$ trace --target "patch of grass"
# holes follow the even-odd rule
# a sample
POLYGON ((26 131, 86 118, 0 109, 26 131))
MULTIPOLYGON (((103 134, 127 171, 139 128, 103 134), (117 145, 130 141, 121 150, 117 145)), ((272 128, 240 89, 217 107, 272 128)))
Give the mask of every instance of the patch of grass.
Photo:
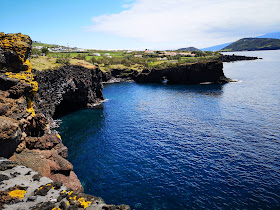
POLYGON ((63 65, 63 64, 56 63, 56 58, 49 57, 45 56, 41 56, 37 58, 32 58, 30 62, 31 62, 31 65, 33 69, 39 70, 41 71, 49 69, 56 69, 63 65))
POLYGON ((73 65, 78 65, 83 66, 87 68, 96 68, 96 66, 86 61, 82 60, 74 59, 70 59, 70 64, 73 65))
POLYGON ((41 46, 45 47, 54 48, 59 47, 59 45, 53 44, 48 44, 42 43, 34 42, 33 41, 32 46, 41 46))

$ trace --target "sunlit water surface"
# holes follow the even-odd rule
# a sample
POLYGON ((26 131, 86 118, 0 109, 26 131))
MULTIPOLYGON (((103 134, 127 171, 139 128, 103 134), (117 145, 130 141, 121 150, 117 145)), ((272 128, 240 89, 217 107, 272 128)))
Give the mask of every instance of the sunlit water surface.
POLYGON ((108 203, 118 204, 125 203, 136 209, 190 209, 205 208, 209 209, 242 208, 280 208, 280 51, 259 51, 257 52, 240 52, 235 54, 263 57, 263 60, 233 62, 224 64, 224 71, 227 77, 241 81, 224 85, 176 85, 127 83, 104 85, 104 95, 107 100, 100 109, 86 109, 68 115, 61 118, 62 122, 60 129, 64 144, 68 147, 70 160, 87 193, 102 197, 108 203))

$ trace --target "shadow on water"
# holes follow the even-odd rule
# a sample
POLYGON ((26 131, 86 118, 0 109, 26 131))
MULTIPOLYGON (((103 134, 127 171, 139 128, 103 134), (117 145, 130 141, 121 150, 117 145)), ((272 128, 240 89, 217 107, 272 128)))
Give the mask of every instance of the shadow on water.
POLYGON ((195 85, 181 84, 180 85, 176 84, 137 84, 143 87, 147 86, 148 87, 158 88, 160 89, 169 90, 175 93, 186 94, 186 93, 190 93, 204 95, 208 96, 217 97, 221 96, 223 93, 223 88, 225 84, 199 84, 195 85))
POLYGON ((104 126, 105 116, 103 106, 99 107, 101 108, 95 109, 86 109, 80 110, 70 114, 64 116, 60 118, 61 122, 59 129, 59 132, 63 138, 68 140, 63 143, 68 147, 69 151, 74 151, 78 150, 83 149, 83 145, 86 144, 90 136, 99 132, 104 126))

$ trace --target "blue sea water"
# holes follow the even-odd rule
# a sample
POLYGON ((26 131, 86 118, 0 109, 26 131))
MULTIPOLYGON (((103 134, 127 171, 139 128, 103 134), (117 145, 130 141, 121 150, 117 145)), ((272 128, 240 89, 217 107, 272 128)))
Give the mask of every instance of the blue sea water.
POLYGON ((280 51, 260 51, 256 52, 240 52, 234 54, 263 57, 263 60, 245 61, 224 64, 225 75, 240 82, 221 85, 186 85, 142 84, 130 83, 110 84, 104 85, 104 95, 107 100, 100 109, 86 109, 75 112, 61 118, 62 122, 60 131, 64 144, 69 148, 69 158, 87 193, 102 197, 106 203, 120 204, 124 203, 130 205, 132 209, 255 209, 280 208, 280 51))

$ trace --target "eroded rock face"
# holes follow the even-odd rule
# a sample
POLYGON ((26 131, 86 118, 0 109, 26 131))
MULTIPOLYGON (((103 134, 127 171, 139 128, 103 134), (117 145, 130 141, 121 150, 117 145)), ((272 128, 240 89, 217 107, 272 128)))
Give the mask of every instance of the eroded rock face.
MULTIPOLYGON (((30 54, 32 41, 29 36, 18 34, 8 34, 0 33, 0 124, 0 156, 10 158, 39 172, 50 178, 64 182, 68 186, 78 191, 82 191, 82 187, 80 182, 74 172, 72 164, 67 161, 67 148, 64 146, 60 137, 55 131, 50 130, 51 118, 48 118, 38 110, 35 112, 34 108, 36 105, 34 99, 38 89, 38 85, 31 72, 31 66, 28 60, 30 54)), ((46 84, 51 86, 51 82, 46 84)))
POLYGON ((56 150, 29 150, 27 149, 18 154, 16 153, 9 159, 16 162, 22 165, 29 167, 43 175, 55 181, 59 181, 64 183, 68 187, 72 189, 77 192, 82 192, 83 190, 81 184, 76 175, 73 171, 73 165, 68 161, 64 158, 60 156, 56 150))
POLYGON ((140 75, 135 78, 135 81, 141 83, 160 83, 162 80, 164 78, 168 80, 168 83, 179 84, 197 84, 205 82, 217 83, 218 84, 226 83, 230 81, 230 79, 226 78, 223 72, 223 66, 222 62, 212 61, 213 62, 200 63, 180 65, 176 67, 168 67, 164 69, 160 69, 144 70, 140 75))
POLYGON ((0 157, 9 157, 13 154, 21 140, 22 133, 18 123, 17 121, 6 117, 0 116, 0 149, 0 157))
POLYGON ((73 165, 67 160, 68 152, 67 148, 63 144, 61 138, 56 131, 51 129, 51 125, 53 121, 52 117, 56 115, 60 115, 72 110, 93 105, 103 99, 102 90, 102 76, 101 71, 97 68, 87 68, 80 66, 66 66, 59 69, 42 72, 37 72, 36 78, 31 71, 31 65, 28 59, 30 53, 32 41, 29 37, 21 34, 8 34, 0 33, 0 155, 8 158, 25 166, 19 166, 6 160, 2 162, 0 156, 0 208, 9 209, 52 209, 56 207, 63 209, 84 209, 88 204, 88 209, 129 209, 129 207, 124 205, 119 206, 107 205, 100 199, 88 195, 80 194, 83 189, 81 184, 73 169, 73 165), (10 195, 19 195, 24 197, 20 198, 14 198, 10 195), (61 181, 65 186, 61 189, 62 184, 56 184, 61 181), (41 178, 41 174, 46 177, 41 178))
POLYGON ((69 210, 74 209, 78 210, 85 209, 99 210, 106 209, 111 210, 115 209, 124 210, 130 210, 129 206, 125 205, 116 206, 114 205, 108 205, 100 198, 85 194, 73 191, 58 181, 55 181, 43 176, 37 172, 28 167, 19 165, 9 160, 0 158, 0 209, 8 209, 12 210, 17 209, 60 209, 69 210))
POLYGON ((28 65, 26 65, 26 61, 30 55, 32 45, 32 41, 29 36, 21 34, 22 33, 14 34, 8 34, 0 33, 0 70, 3 72, 8 72, 6 71, 15 72, 25 71, 28 69, 28 65))
POLYGON ((38 91, 35 98, 36 104, 36 108, 39 112, 43 113, 47 116, 53 117, 54 116, 56 117, 64 114, 81 108, 90 107, 104 99, 102 92, 103 87, 102 82, 102 73, 98 68, 94 69, 90 69, 80 66, 65 66, 55 70, 50 70, 41 72, 37 71, 35 78, 39 85, 38 91))

